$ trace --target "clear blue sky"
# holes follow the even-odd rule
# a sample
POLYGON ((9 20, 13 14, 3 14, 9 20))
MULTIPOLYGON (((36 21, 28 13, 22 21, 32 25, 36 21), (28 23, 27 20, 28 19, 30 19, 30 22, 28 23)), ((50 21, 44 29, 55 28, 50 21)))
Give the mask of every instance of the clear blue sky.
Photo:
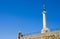
MULTIPOLYGON (((40 32, 42 28, 42 10, 43 12, 42 8, 43 4, 43 0, 0 0, 0 39, 17 39, 17 35, 18 31, 20 31, 24 34, 35 33, 36 32, 40 32)), ((51 31, 60 30, 60 0, 46 0, 46 1, 45 5, 46 3, 47 17, 47 25, 51 31)))

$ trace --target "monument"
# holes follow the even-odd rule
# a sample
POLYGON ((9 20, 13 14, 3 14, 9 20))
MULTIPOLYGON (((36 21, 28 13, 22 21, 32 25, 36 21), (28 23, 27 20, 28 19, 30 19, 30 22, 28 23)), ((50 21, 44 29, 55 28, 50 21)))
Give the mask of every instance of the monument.
POLYGON ((43 30, 42 28, 41 33, 45 33, 50 31, 47 26, 46 19, 46 7, 47 6, 43 5, 43 13, 42 11, 43 17, 43 30))
POLYGON ((41 31, 41 33, 29 35, 27 35, 25 36, 21 34, 23 33, 19 32, 18 35, 18 39, 60 39, 60 31, 57 31, 51 32, 47 26, 46 19, 46 6, 44 4, 43 9, 43 13, 42 11, 43 17, 43 27, 41 31))

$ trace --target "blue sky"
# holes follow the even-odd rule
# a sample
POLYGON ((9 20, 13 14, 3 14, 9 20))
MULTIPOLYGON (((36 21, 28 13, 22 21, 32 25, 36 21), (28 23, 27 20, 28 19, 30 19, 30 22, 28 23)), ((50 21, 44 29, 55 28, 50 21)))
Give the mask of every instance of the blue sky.
POLYGON ((45 0, 43 4, 43 0, 0 0, 0 39, 17 39, 17 34, 19 30, 20 32, 21 30, 22 34, 26 34, 33 33, 40 32, 42 28, 42 15, 43 7, 42 7, 44 3, 46 4, 47 16, 47 25, 48 27, 51 31, 60 30, 60 0, 45 0))

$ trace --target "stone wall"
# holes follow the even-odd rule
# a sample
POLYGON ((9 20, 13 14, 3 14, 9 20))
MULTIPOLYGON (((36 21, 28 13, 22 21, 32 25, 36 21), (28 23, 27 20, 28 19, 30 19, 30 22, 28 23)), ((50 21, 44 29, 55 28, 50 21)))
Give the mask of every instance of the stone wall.
POLYGON ((20 39, 60 39, 60 31, 56 31, 54 32, 41 33, 43 34, 39 33, 41 34, 36 34, 25 36, 21 36, 20 39))

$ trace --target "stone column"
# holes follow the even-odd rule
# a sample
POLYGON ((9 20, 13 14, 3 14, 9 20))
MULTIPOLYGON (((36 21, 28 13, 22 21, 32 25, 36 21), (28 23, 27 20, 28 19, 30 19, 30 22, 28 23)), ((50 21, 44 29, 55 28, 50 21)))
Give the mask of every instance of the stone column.
POLYGON ((44 11, 42 12, 43 16, 43 28, 46 28, 46 11, 44 11))
POLYGON ((47 26, 46 21, 46 8, 47 7, 43 6, 43 13, 42 11, 43 17, 43 27, 41 31, 41 33, 45 33, 50 31, 47 26))

